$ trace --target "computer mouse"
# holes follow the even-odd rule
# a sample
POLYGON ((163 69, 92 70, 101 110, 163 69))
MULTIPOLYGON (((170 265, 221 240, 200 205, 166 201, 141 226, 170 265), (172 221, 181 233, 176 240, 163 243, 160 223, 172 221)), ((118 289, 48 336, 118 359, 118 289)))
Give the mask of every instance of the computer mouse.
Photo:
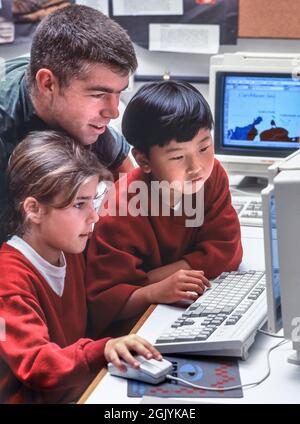
POLYGON ((124 361, 121 361, 124 366, 126 367, 126 371, 122 372, 111 363, 108 363, 108 370, 111 375, 121 377, 128 379, 132 379, 145 382, 152 384, 157 384, 165 380, 166 376, 172 371, 172 363, 164 359, 160 361, 155 359, 147 359, 140 355, 139 354, 136 358, 140 364, 139 368, 134 368, 130 365, 124 361))

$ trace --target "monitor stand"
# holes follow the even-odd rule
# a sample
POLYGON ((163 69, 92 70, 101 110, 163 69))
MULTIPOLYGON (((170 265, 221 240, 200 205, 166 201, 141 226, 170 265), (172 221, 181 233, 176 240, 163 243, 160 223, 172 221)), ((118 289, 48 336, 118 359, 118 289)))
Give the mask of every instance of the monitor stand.
POLYGON ((292 353, 288 358, 288 363, 290 363, 296 365, 300 365, 300 352, 298 351, 296 351, 292 353))
POLYGON ((293 341, 293 347, 294 351, 288 358, 288 362, 295 365, 300 365, 300 341, 293 341))
POLYGON ((229 176, 230 186, 230 187, 249 195, 258 194, 268 185, 268 179, 263 177, 246 176, 236 175, 233 175, 229 176))

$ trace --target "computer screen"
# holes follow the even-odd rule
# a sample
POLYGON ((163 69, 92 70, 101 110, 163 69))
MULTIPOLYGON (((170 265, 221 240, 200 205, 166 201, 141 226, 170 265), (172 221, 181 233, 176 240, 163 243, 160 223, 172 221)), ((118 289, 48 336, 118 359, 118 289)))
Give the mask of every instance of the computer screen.
POLYGON ((210 77, 210 101, 213 111, 215 123, 214 131, 215 151, 229 172, 257 176, 267 176, 267 167, 277 159, 288 156, 300 147, 300 79, 293 77, 291 59, 285 68, 275 67, 273 58, 260 58, 250 60, 241 54, 237 65, 237 56, 231 55, 234 59, 231 66, 227 56, 227 62, 223 64, 218 61, 216 67, 212 58, 210 77), (262 59, 264 67, 259 66, 262 59), (284 68, 287 72, 278 72, 284 68))

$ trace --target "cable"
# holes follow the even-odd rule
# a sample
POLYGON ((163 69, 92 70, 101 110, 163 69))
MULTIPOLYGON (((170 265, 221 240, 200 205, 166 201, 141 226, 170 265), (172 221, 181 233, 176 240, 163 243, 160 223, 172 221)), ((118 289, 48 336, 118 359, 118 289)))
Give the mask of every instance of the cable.
POLYGON ((166 377, 167 379, 181 382, 187 385, 192 387, 209 391, 227 391, 239 389, 245 387, 247 387, 256 386, 260 384, 268 378, 271 372, 270 361, 270 354, 273 350, 282 345, 288 342, 288 340, 281 340, 281 341, 269 349, 267 353, 267 361, 268 369, 266 374, 261 379, 256 382, 249 383, 241 385, 232 386, 223 388, 215 388, 197 385, 188 381, 185 380, 178 377, 175 377, 168 374, 166 377))
POLYGON ((267 335, 271 337, 277 338, 284 339, 284 336, 276 335, 278 334, 273 333, 260 329, 257 330, 257 331, 263 334, 267 335))

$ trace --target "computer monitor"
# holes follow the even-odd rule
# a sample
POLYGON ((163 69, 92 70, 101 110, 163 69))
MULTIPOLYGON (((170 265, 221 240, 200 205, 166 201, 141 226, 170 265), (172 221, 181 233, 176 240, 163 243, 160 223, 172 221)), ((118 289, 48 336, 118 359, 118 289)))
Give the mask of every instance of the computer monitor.
POLYGON ((214 130, 215 152, 229 173, 258 177, 267 177, 267 169, 278 158, 286 157, 300 147, 300 79, 297 73, 299 60, 299 55, 284 55, 245 53, 215 55, 211 59, 210 70, 209 101, 214 115, 215 125, 214 130))
POLYGON ((300 234, 299 218, 300 214, 300 152, 298 151, 287 158, 272 165, 268 171, 268 185, 262 192, 264 235, 265 258, 268 313, 268 329, 272 332, 276 332, 283 327, 285 338, 292 340, 295 353, 289 358, 290 362, 300 365, 300 250, 299 246, 300 234))

